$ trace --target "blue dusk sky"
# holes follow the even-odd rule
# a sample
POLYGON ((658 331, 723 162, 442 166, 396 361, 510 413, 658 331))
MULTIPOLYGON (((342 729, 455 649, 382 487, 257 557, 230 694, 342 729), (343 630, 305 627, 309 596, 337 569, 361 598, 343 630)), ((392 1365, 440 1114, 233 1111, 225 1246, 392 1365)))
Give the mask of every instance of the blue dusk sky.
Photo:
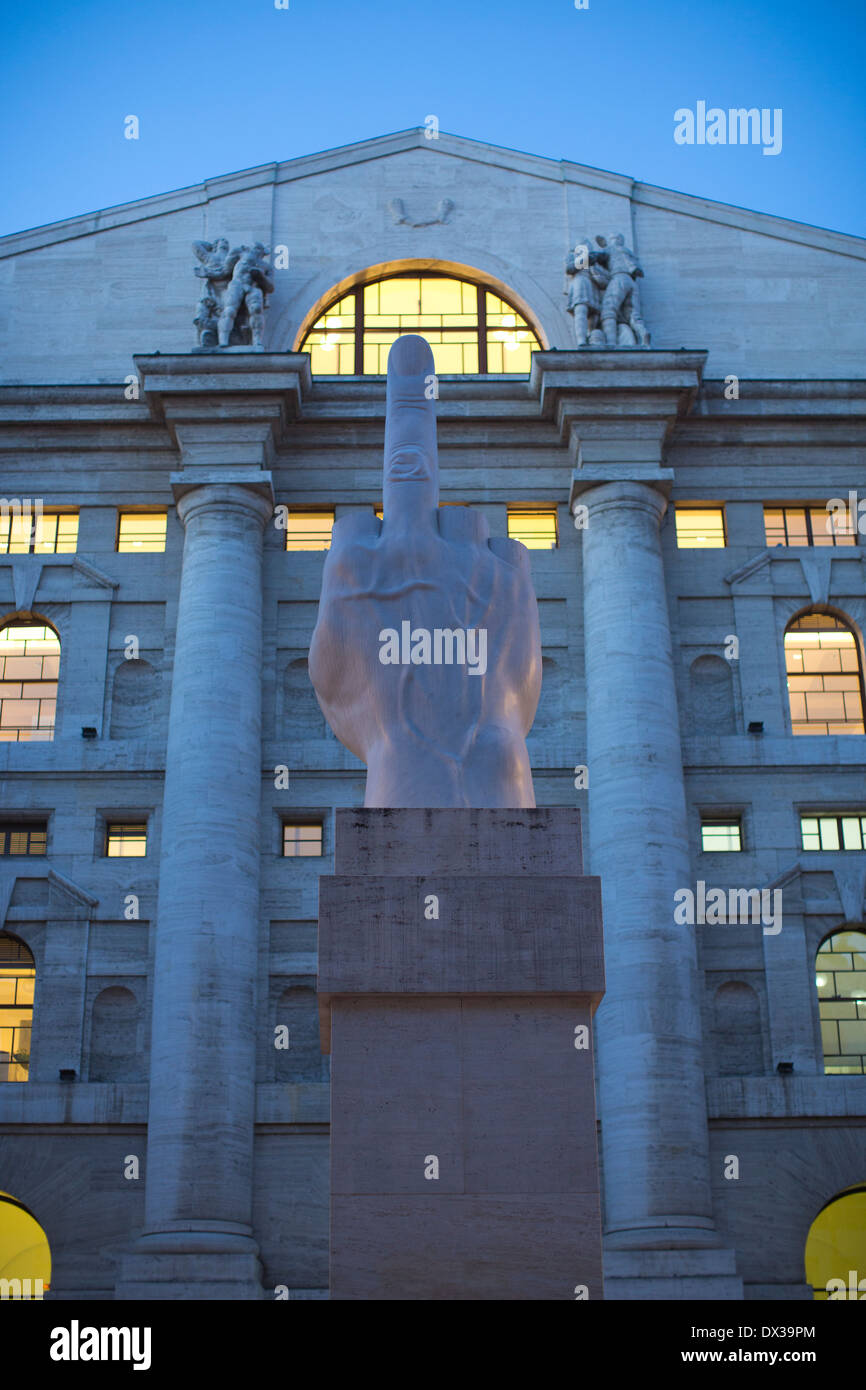
POLYGON ((6 0, 0 127, 4 175, 0 235, 161 193, 244 168, 279 161, 418 126, 435 114, 442 131, 633 176, 640 181, 861 236, 866 235, 866 5, 863 0, 589 0, 585 10, 568 0, 295 0, 280 10, 272 0, 76 0, 14 6, 6 0), (676 144, 674 112, 708 107, 781 109, 781 152, 765 155, 760 144, 676 144), (124 118, 138 116, 140 139, 124 139, 124 118))

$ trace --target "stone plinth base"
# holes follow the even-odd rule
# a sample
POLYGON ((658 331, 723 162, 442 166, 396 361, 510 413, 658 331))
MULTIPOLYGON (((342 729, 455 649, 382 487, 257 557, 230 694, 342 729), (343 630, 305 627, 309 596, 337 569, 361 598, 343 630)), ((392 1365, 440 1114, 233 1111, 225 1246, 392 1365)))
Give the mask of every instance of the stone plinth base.
POLYGON ((569 1300, 602 1297, 601 1236, 591 1033, 591 1018, 603 992, 600 881, 580 876, 579 814, 570 809, 510 811, 337 811, 335 876, 320 880, 319 985, 323 1050, 331 1052, 331 1298, 377 1300, 569 1300))
POLYGON ((605 1297, 610 1300, 712 1300, 741 1301, 744 1295, 742 1278, 736 1274, 735 1251, 727 1249, 707 1248, 703 1249, 605 1251, 605 1297))
MULTIPOLYGON (((157 1238, 152 1248, 138 1248, 123 1254, 118 1263, 118 1276, 115 1291, 115 1300, 188 1300, 192 1301, 223 1300, 260 1300, 264 1298, 261 1262, 255 1250, 217 1249, 182 1250, 171 1241, 172 1248, 166 1248, 157 1238)), ((145 1237, 140 1244, 145 1247, 148 1241, 145 1237)))

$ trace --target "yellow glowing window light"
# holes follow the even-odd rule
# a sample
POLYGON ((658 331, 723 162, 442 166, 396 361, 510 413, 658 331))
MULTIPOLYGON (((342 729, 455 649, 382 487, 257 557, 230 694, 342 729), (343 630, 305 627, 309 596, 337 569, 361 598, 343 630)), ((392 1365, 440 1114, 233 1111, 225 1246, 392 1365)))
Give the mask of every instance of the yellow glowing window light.
POLYGON ((768 547, 783 546, 851 546, 856 544, 856 535, 848 517, 841 513, 828 511, 826 507, 764 507, 765 539, 768 547))
POLYGON ((9 1193, 0 1192, 0 1278, 9 1282, 3 1285, 7 1297, 14 1300, 38 1300, 50 1288, 51 1258, 47 1237, 35 1217, 23 1203, 9 1193))
POLYGON ((0 933, 0 1082, 27 1082, 29 1075, 33 1008, 35 988, 35 965, 32 954, 25 943, 4 933, 0 933))
POLYGON ((28 554, 75 553, 77 548, 78 526, 78 513, 33 509, 2 507, 0 511, 0 554, 28 554))
POLYGON ((816 959, 816 980, 823 1047, 825 1074, 866 1074, 866 934, 858 931, 839 931, 823 941, 816 959))
POLYGON ((283 823, 283 857, 313 857, 322 855, 323 831, 321 823, 306 822, 302 823, 283 823))
POLYGON ((335 515, 333 509, 317 510, 294 510, 290 509, 286 524, 286 539, 285 550, 290 551, 317 551, 326 550, 330 547, 335 515))
POLYGON ((839 619, 829 614, 806 614, 791 624, 785 635, 784 643, 792 732, 796 735, 862 734, 864 730, 863 695, 859 651, 854 633, 839 619))
POLYGON ((542 345, 524 317, 507 301, 472 282, 432 273, 398 275, 359 286, 319 315, 298 349, 310 353, 313 374, 347 375, 385 375, 389 347, 402 333, 417 332, 430 343, 437 375, 490 373, 527 374, 532 352, 542 345))
POLYGON ((557 524, 557 513, 555 508, 516 508, 508 510, 507 523, 507 533, 510 538, 521 541, 527 548, 549 550, 558 546, 557 524))
POLYGON ((106 832, 106 857, 146 857, 147 828, 145 823, 109 823, 106 832))
POLYGON ((120 512, 117 547, 118 552, 164 552, 166 544, 167 513, 120 512))
POLYGON ((60 655, 60 642, 55 632, 48 626, 14 621, 0 630, 0 741, 52 741, 54 734, 60 655))
POLYGON ((866 1185, 856 1185, 844 1191, 824 1206, 810 1227, 805 1250, 805 1267, 806 1279, 813 1289, 813 1298, 818 1301, 848 1299, 861 1301, 866 1293, 866 1285, 860 1287, 860 1280, 866 1278, 866 1185))
POLYGON ((676 535, 678 548, 724 548, 726 544, 724 513, 723 508, 697 508, 676 505, 675 513, 676 535))

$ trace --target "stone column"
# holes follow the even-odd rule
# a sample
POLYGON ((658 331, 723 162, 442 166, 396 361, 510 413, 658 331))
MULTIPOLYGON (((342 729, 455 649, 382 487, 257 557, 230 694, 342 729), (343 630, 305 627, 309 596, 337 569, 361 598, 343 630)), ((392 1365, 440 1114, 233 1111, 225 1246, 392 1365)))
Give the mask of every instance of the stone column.
POLYGON ((118 1293, 123 1298, 261 1298, 260 1264, 251 1226, 254 1126, 257 921, 259 901, 262 617, 262 531, 272 509, 269 474, 261 473, 255 485, 225 480, 192 486, 177 501, 185 536, 167 750, 156 942, 144 1233, 133 1253, 125 1257, 118 1293))
POLYGON ((674 890, 691 885, 682 761, 668 610, 658 528, 667 503, 659 491, 644 483, 617 480, 589 489, 579 499, 590 509, 583 544, 591 867, 603 887, 608 1001, 598 1012, 598 1038, 607 1247, 613 1250, 699 1247, 719 1244, 713 1232, 695 929, 674 923, 674 890))

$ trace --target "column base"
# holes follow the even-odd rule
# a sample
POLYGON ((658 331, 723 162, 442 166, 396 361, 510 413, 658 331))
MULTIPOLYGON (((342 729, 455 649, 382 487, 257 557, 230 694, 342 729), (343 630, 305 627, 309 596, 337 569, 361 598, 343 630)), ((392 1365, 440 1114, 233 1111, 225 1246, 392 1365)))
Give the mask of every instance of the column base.
POLYGON ((266 1295, 262 1283, 263 1270, 255 1242, 216 1235, 210 1238, 199 1232, 190 1232, 188 1242, 183 1242, 175 1232, 165 1236, 144 1236, 137 1246, 119 1258, 114 1300, 251 1301, 264 1299, 266 1295))
POLYGON ((606 1246, 604 1257, 604 1297, 610 1300, 671 1301, 694 1300, 742 1301, 744 1297, 743 1280, 736 1272, 736 1257, 733 1249, 610 1250, 606 1246))

